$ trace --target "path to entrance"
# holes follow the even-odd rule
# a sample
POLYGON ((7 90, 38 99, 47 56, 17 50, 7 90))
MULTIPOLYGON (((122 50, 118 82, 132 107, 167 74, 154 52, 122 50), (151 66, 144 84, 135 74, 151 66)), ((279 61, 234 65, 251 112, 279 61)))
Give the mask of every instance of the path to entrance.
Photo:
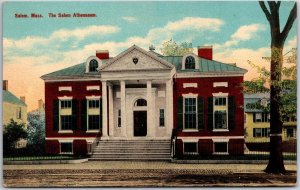
POLYGON ((113 162, 107 161, 90 161, 90 162, 78 164, 63 164, 41 165, 3 165, 4 184, 8 187, 70 187, 79 186, 83 187, 108 186, 195 186, 293 186, 296 182, 296 165, 286 165, 286 169, 290 171, 287 176, 266 174, 262 172, 266 165, 242 164, 178 164, 166 162, 129 162, 117 161, 113 162))

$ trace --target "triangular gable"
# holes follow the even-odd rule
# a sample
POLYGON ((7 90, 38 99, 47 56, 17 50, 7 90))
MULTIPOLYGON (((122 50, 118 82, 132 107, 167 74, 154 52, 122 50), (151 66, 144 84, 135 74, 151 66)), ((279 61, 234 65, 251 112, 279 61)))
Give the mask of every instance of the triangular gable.
POLYGON ((146 51, 143 49, 135 45, 134 45, 118 55, 111 60, 107 62, 107 64, 102 65, 99 70, 102 71, 114 71, 127 70, 125 71, 132 70, 144 70, 161 69, 170 70, 174 68, 174 66, 170 63, 163 59, 150 52, 146 51), (137 61, 136 63, 134 62, 137 61))

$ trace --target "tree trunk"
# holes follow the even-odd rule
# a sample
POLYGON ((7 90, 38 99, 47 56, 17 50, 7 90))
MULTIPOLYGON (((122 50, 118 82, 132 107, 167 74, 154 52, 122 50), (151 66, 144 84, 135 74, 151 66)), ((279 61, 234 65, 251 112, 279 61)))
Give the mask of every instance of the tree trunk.
POLYGON ((270 149, 269 162, 265 172, 270 173, 286 173, 283 160, 282 147, 282 127, 283 125, 281 117, 281 113, 280 109, 281 107, 280 103, 281 93, 281 87, 280 83, 281 79, 281 73, 283 61, 282 56, 283 47, 283 43, 279 40, 272 39, 271 46, 271 82, 270 105, 270 149))

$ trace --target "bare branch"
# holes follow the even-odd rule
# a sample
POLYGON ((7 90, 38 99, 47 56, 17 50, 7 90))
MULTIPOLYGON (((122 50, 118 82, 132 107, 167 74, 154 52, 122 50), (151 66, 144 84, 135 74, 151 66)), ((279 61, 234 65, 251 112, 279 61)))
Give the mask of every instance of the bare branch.
POLYGON ((259 4, 264 13, 265 13, 266 17, 268 20, 269 22, 271 19, 271 15, 266 6, 265 5, 264 1, 259 1, 259 4))
POLYGON ((283 43, 287 37, 288 34, 293 25, 294 22, 297 16, 297 8, 296 1, 289 15, 288 19, 284 28, 282 32, 281 33, 281 40, 283 40, 283 43))
POLYGON ((279 9, 281 2, 282 1, 278 1, 276 5, 277 8, 279 9))

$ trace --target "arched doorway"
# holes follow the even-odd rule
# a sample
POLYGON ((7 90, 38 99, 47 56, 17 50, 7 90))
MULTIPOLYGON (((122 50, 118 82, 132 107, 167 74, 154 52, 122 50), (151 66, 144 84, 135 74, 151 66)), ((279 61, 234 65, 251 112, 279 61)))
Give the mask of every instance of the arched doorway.
POLYGON ((147 102, 145 99, 139 98, 141 99, 137 99, 134 103, 133 115, 134 125, 134 136, 137 137, 146 136, 147 134, 147 102))

